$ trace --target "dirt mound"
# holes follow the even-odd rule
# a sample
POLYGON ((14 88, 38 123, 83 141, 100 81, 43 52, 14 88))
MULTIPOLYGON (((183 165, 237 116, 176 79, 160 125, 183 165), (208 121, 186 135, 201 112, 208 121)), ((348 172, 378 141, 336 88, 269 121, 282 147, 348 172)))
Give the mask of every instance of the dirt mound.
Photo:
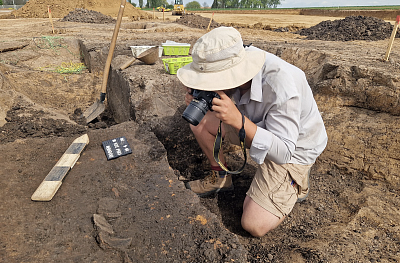
POLYGON ((116 20, 110 16, 103 15, 102 13, 96 11, 79 8, 78 8, 73 11, 71 11, 68 15, 64 17, 61 21, 66 22, 74 22, 93 23, 97 23, 101 24, 108 23, 114 23, 116 20))
MULTIPOLYGON (((188 26, 194 28, 206 29, 208 26, 210 22, 210 19, 194 14, 190 13, 182 16, 181 17, 181 18, 176 20, 176 24, 177 23, 188 26)), ((215 28, 220 26, 222 25, 218 23, 213 20, 210 25, 211 30, 213 28, 215 28)))
MULTIPOLYGON (((373 17, 359 16, 349 16, 344 19, 331 21, 331 20, 324 21, 312 27, 297 31, 296 33, 307 37, 307 39, 314 40, 337 41, 368 40, 373 41, 382 40, 390 37, 393 29, 393 27, 389 22, 385 22, 384 20, 373 17)), ((400 37, 398 31, 396 37, 400 37)))
POLYGON ((82 134, 87 130, 85 126, 74 124, 66 120, 50 118, 48 114, 42 110, 33 109, 31 105, 27 105, 17 104, 10 109, 7 113, 7 118, 6 116, 7 123, 2 127, 0 127, 0 144, 2 144, 15 141, 17 139, 34 137, 35 138, 58 137, 66 137, 71 135, 82 134))
MULTIPOLYGON (((120 5, 120 1, 116 0, 109 1, 103 0, 73 0, 69 1, 55 0, 30 0, 21 8, 11 13, 10 17, 15 18, 48 18, 48 6, 50 6, 51 13, 53 18, 62 18, 67 15, 69 12, 73 11, 77 8, 86 9, 96 11, 108 16, 117 17, 119 10, 120 5)), ((124 17, 131 17, 143 19, 149 19, 152 17, 144 11, 137 9, 129 3, 127 3, 124 10, 124 17)))

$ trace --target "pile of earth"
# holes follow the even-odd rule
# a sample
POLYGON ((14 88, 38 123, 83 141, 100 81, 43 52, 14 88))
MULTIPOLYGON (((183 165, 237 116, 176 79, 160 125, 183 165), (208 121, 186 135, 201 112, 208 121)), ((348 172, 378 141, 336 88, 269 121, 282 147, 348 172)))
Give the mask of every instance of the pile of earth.
MULTIPOLYGON (((53 18, 62 18, 72 11, 78 8, 86 9, 96 11, 108 16, 117 17, 120 7, 120 1, 116 0, 112 1, 102 0, 83 1, 75 0, 65 1, 61 0, 30 0, 21 8, 12 12, 11 14, 2 16, 2 18, 48 18, 48 6, 50 7, 51 13, 53 18)), ((135 8, 131 3, 126 3, 123 16, 135 19, 151 19, 152 17, 149 13, 135 8)))
POLYGON ((78 8, 73 11, 72 11, 60 21, 65 22, 72 22, 93 23, 104 24, 107 23, 114 23, 116 20, 110 16, 108 16, 96 11, 79 8, 78 8))
POLYGON ((176 20, 176 24, 177 23, 188 26, 194 28, 206 29, 208 27, 209 23, 210 25, 210 29, 216 28, 222 26, 222 24, 220 24, 213 20, 211 21, 211 25, 210 23, 210 19, 202 16, 190 13, 182 15, 179 19, 176 20))
POLYGON ((48 114, 42 110, 32 109, 30 106, 17 104, 7 111, 6 124, 0 127, 0 144, 2 144, 15 141, 16 139, 27 138, 66 137, 73 135, 78 135, 83 133, 88 129, 82 125, 77 125, 65 120, 60 119, 56 120, 48 117, 48 114))
MULTIPOLYGON (((344 19, 331 21, 331 20, 324 21, 312 27, 295 32, 295 33, 308 37, 305 39, 314 40, 337 41, 369 40, 372 41, 383 40, 390 37, 393 30, 393 25, 379 18, 363 16, 349 16, 344 19)), ((400 37, 399 31, 395 37, 400 37)))

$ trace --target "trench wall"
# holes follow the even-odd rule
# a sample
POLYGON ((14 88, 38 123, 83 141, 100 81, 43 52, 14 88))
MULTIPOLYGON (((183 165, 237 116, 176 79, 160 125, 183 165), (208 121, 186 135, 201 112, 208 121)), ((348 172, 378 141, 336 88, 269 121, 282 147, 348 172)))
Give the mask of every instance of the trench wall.
POLYGON ((118 68, 127 61, 131 57, 121 55, 114 58, 111 66, 110 75, 107 88, 107 101, 115 119, 119 123, 129 120, 135 120, 141 122, 149 121, 153 119, 173 116, 182 104, 185 91, 175 76, 165 73, 162 63, 159 59, 155 65, 147 65, 139 61, 134 62, 134 65, 122 71, 118 68))

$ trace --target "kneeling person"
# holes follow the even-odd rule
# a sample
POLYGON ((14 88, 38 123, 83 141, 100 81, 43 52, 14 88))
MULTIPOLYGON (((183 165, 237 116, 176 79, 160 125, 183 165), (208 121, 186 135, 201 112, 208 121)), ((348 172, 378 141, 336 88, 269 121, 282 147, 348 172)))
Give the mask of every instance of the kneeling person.
MULTIPOLYGON (((239 143, 238 131, 243 127, 246 133, 246 145, 250 150, 250 156, 259 165, 243 205, 243 213, 241 222, 244 229, 254 236, 259 237, 278 226, 291 211, 296 202, 304 200, 308 196, 310 168, 327 145, 327 136, 323 122, 311 90, 307 82, 304 72, 274 55, 254 47, 244 47, 240 33, 232 27, 219 27, 202 36, 195 44, 192 52, 193 62, 179 69, 176 75, 188 90, 185 99, 187 106, 193 100, 192 90, 214 91, 220 96, 212 99, 212 107, 197 126, 190 125, 198 143, 210 162, 211 166, 211 173, 203 179, 187 183, 187 187, 200 196, 233 189, 232 178, 216 162, 213 155, 214 140, 221 120, 222 124, 222 135, 225 140, 235 144, 239 143)), ((224 156, 220 152, 219 160, 225 164, 224 156)))

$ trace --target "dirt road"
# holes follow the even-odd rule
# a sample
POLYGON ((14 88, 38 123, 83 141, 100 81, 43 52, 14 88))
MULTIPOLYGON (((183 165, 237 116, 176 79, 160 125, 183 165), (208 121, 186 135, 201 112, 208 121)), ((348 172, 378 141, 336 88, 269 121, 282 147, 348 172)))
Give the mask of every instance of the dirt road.
MULTIPOLYGON (((55 21, 56 35, 52 35, 49 19, 19 19, 1 20, 0 63, 0 197, 3 201, 0 206, 1 236, 0 258, 8 262, 320 262, 400 262, 400 173, 399 141, 400 117, 399 93, 400 65, 400 41, 395 41, 390 61, 382 62, 389 40, 343 42, 308 40, 297 34, 249 28, 240 28, 244 41, 277 55, 305 71, 327 128, 329 139, 327 148, 312 169, 311 193, 306 202, 297 205, 282 225, 263 238, 251 238, 240 226, 243 199, 257 167, 251 160, 242 175, 234 178, 235 191, 200 199, 184 187, 183 182, 199 178, 208 165, 188 127, 181 117, 183 91, 173 75, 166 74, 161 59, 152 66, 138 61, 122 72, 117 67, 132 56, 130 45, 159 45, 167 40, 193 44, 206 30, 181 25, 168 20, 133 21, 124 17, 119 36, 110 76, 109 99, 110 107, 127 109, 127 120, 117 121, 109 109, 90 125, 79 124, 79 110, 85 109, 98 98, 103 68, 114 25, 55 21), (90 143, 75 166, 69 173, 52 201, 43 203, 29 200, 32 194, 74 139, 84 133, 89 135, 90 143), (133 149, 133 153, 107 162, 101 142, 125 135, 133 149), (52 71, 64 62, 79 63, 85 61, 87 68, 78 74, 61 74, 52 71), (93 222, 95 217, 104 217, 103 224, 93 222)), ((294 24, 313 25, 330 18, 281 15, 253 17, 234 15, 222 19, 252 25, 255 21, 282 27, 294 24)), ((227 146, 228 165, 235 167, 242 164, 243 157, 237 149, 227 146)))

